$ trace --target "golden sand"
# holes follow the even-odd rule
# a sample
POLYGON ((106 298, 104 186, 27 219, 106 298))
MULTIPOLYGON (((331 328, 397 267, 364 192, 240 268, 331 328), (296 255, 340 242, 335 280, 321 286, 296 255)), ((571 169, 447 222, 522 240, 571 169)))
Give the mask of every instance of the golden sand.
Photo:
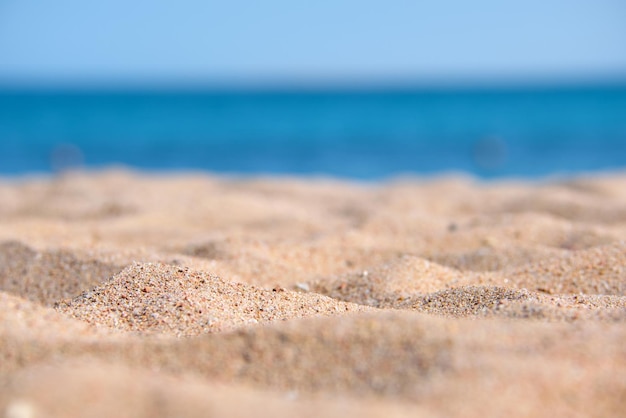
POLYGON ((620 417, 626 409, 626 178, 621 174, 535 182, 507 181, 486 183, 459 176, 365 184, 326 179, 225 178, 202 174, 150 175, 114 170, 96 173, 69 173, 56 177, 0 180, 0 413, 7 417, 350 416, 522 417, 587 416, 620 417))

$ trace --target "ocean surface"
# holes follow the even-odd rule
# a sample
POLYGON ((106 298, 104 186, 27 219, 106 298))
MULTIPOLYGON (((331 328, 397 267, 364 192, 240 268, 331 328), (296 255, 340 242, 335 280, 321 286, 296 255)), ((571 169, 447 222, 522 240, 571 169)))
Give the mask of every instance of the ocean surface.
POLYGON ((204 170, 218 173, 335 176, 362 179, 377 179, 406 174, 428 175, 460 170, 485 178, 509 177, 532 177, 626 168, 626 87, 624 86, 540 88, 347 90, 303 91, 119 90, 0 90, 0 175, 15 175, 37 172, 48 173, 75 167, 94 168, 121 165, 147 170, 204 170))

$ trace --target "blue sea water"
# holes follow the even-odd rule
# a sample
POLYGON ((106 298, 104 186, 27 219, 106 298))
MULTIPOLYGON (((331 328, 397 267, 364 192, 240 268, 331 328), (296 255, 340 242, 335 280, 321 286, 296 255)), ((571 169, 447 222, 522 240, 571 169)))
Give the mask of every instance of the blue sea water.
POLYGON ((421 175, 453 171, 462 171, 489 178, 508 176, 531 177, 563 173, 626 168, 626 85, 595 87, 456 89, 335 90, 315 91, 124 90, 114 91, 82 90, 0 90, 0 174, 11 175, 35 172, 51 172, 74 165, 97 168, 120 164, 146 170, 204 170, 223 173, 321 175, 366 179, 376 179, 408 173, 421 175))

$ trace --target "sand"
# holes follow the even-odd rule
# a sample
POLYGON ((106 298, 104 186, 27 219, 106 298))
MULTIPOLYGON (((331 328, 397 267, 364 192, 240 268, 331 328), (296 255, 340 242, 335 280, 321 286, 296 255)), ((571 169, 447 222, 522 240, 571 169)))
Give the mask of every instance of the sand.
POLYGON ((622 417, 626 407, 626 175, 620 173, 536 181, 483 182, 463 175, 398 179, 370 184, 323 178, 236 178, 197 173, 157 175, 117 169, 98 172, 73 172, 50 177, 0 179, 0 416, 15 418, 46 417, 312 416, 537 417, 622 417))

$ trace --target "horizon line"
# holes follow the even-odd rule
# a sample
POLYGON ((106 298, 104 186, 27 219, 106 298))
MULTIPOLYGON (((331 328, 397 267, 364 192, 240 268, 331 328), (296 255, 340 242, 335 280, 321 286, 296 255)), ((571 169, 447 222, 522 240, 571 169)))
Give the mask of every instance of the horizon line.
POLYGON ((328 79, 305 79, 287 78, 279 80, 274 78, 242 79, 232 78, 194 79, 184 81, 180 79, 153 79, 149 80, 103 78, 81 79, 77 80, 57 79, 0 78, 0 91, 135 91, 178 91, 251 92, 313 92, 336 91, 357 92, 398 91, 495 90, 510 90, 598 88, 626 87, 626 74, 620 73, 601 76, 561 77, 469 77, 373 78, 349 79, 342 78, 328 79))

